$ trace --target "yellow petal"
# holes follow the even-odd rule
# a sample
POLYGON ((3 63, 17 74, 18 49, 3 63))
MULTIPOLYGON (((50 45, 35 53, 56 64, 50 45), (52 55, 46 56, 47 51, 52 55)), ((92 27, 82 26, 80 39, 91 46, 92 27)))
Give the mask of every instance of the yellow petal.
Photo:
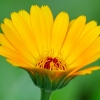
POLYGON ((98 53, 98 54, 87 59, 86 59, 80 63, 79 63, 75 65, 76 64, 72 65, 75 67, 70 66, 72 67, 69 66, 67 70, 70 70, 68 71, 73 70, 69 75, 74 74, 72 73, 76 72, 85 66, 89 64, 94 62, 94 61, 98 60, 99 57, 100 59, 100 53, 98 53), (79 64, 81 66, 75 66, 79 64))
POLYGON ((86 50, 89 45, 91 45, 92 42, 96 39, 97 39, 97 38, 99 35, 100 31, 100 27, 98 25, 96 28, 96 23, 95 22, 91 22, 88 26, 87 24, 83 32, 82 31, 82 36, 81 34, 80 39, 77 40, 77 44, 75 45, 74 46, 68 57, 68 59, 70 62, 68 63, 71 63, 79 57, 79 55, 80 55, 86 50))
POLYGON ((100 53, 100 42, 99 43, 95 42, 95 44, 91 44, 81 55, 77 57, 78 58, 73 61, 72 63, 69 64, 70 65, 69 67, 74 68, 76 66, 84 65, 85 64, 86 65, 86 62, 87 64, 89 63, 89 62, 92 63, 93 62, 93 57, 94 57, 94 61, 97 60, 98 57, 97 57, 98 53, 100 53), (91 60, 92 59, 92 60, 91 60), (88 62, 88 63, 87 63, 88 62))
POLYGON ((23 56, 19 53, 13 50, 6 47, 0 46, 0 55, 5 56, 5 57, 18 62, 19 60, 20 63, 18 63, 20 67, 22 62, 24 64, 26 64, 26 66, 33 66, 32 63, 30 63, 27 59, 23 58, 25 57, 23 56))
POLYGON ((54 51, 55 56, 57 56, 57 55, 61 48, 63 44, 67 31, 69 23, 69 17, 67 13, 63 12, 62 12, 60 13, 59 13, 55 20, 53 27, 51 41, 51 47, 54 51))
POLYGON ((12 21, 14 25, 18 32, 18 33, 26 46, 29 50, 30 52, 34 57, 35 58, 36 57, 37 58, 39 54, 38 51, 39 50, 35 47, 37 47, 35 42, 34 39, 35 41, 33 34, 32 36, 32 31, 30 27, 27 23, 27 21, 24 17, 23 19, 24 15, 22 18, 23 11, 18 12, 21 14, 15 13, 14 13, 11 15, 12 21))
POLYGON ((69 23, 68 30, 71 28, 75 21, 75 19, 71 20, 69 23))
MULTIPOLYGON (((80 63, 80 66, 86 66, 87 65, 94 62, 100 58, 100 52, 96 54, 91 56, 91 57, 84 60, 80 63)), ((80 67, 80 68, 81 68, 82 67, 80 67)))
POLYGON ((51 11, 49 7, 47 6, 42 6, 41 9, 43 13, 45 19, 46 27, 46 35, 45 33, 46 37, 47 45, 47 50, 50 50, 50 45, 51 37, 51 33, 53 25, 53 16, 51 11))
POLYGON ((6 59, 6 61, 10 63, 14 66, 16 66, 26 69, 31 69, 32 71, 32 66, 30 66, 21 61, 20 61, 16 59, 10 60, 12 59, 6 59))
POLYGON ((46 27, 47 29, 46 24, 46 23, 44 15, 41 9, 37 6, 32 6, 31 8, 30 15, 31 19, 31 23, 33 30, 36 42, 37 46, 39 50, 40 54, 44 51, 47 51, 47 33, 46 35, 47 31, 46 27))
MULTIPOLYGON (((20 39, 21 42, 23 42, 20 36, 20 34, 19 35, 12 21, 6 18, 4 19, 4 23, 12 31, 13 35, 15 35, 16 37, 20 39)), ((2 26, 2 25, 1 25, 2 26)), ((1 28, 2 28, 2 27, 1 28)))
POLYGON ((72 75, 82 75, 91 74, 92 72, 92 71, 100 69, 100 66, 96 66, 92 67, 85 69, 84 70, 73 73, 72 75))
POLYGON ((74 46, 81 34, 85 26, 86 18, 85 16, 81 16, 77 18, 69 30, 66 37, 64 44, 62 48, 63 56, 64 54, 66 58, 67 57, 74 46))
POLYGON ((0 33, 0 44, 6 47, 8 47, 17 52, 17 51, 10 43, 7 39, 4 34, 0 33))
POLYGON ((33 63, 35 60, 34 58, 30 53, 25 46, 25 44, 23 44, 20 40, 16 35, 16 34, 13 33, 12 30, 11 30, 6 26, 3 24, 1 24, 1 27, 5 35, 8 40, 17 51, 21 54, 27 59, 31 62, 33 63))
POLYGON ((19 11, 19 13, 23 18, 26 22, 30 28, 31 29, 32 29, 30 20, 30 16, 29 13, 24 10, 20 10, 22 11, 19 11))

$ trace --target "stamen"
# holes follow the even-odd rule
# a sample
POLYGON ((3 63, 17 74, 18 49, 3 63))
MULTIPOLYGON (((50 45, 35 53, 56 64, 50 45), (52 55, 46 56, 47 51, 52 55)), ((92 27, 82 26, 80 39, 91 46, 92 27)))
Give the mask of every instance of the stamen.
POLYGON ((63 60, 59 59, 55 57, 56 58, 49 57, 45 57, 41 59, 37 62, 36 67, 42 68, 42 69, 55 70, 66 70, 66 65, 63 60))

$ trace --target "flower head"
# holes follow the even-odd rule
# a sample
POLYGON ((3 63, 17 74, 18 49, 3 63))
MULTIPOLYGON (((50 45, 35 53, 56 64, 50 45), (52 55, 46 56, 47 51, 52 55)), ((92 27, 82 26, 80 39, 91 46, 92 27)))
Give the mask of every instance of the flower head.
POLYGON ((42 6, 41 8, 37 6, 32 6, 30 12, 31 13, 29 13, 24 10, 22 10, 17 13, 15 12, 11 14, 11 19, 7 19, 7 18, 4 19, 4 23, 1 24, 1 28, 4 34, 0 33, 0 55, 6 57, 8 62, 15 66, 18 66, 28 71, 35 84, 40 87, 49 90, 55 90, 56 88, 60 88, 65 86, 71 79, 78 75, 81 75, 90 74, 92 70, 95 70, 100 69, 100 67, 98 66, 91 67, 87 69, 81 70, 84 66, 93 62, 97 60, 100 56, 100 28, 95 21, 91 21, 86 24, 86 17, 84 16, 80 16, 77 18, 71 21, 69 21, 69 17, 67 13, 65 12, 60 12, 54 20, 52 13, 48 6, 42 6), (48 84, 48 86, 44 86, 48 84))

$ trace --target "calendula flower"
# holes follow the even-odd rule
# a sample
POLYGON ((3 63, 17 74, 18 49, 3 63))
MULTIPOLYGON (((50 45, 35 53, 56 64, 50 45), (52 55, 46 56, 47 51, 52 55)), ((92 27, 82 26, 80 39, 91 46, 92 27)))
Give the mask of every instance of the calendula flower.
POLYGON ((69 21, 69 17, 67 13, 65 12, 60 12, 54 20, 52 13, 48 6, 42 6, 41 8, 35 5, 31 7, 30 13, 29 13, 24 10, 19 11, 18 13, 15 12, 11 14, 11 19, 7 19, 7 18, 4 19, 4 23, 1 24, 1 28, 4 34, 0 33, 0 55, 1 55, 7 58, 6 60, 13 65, 24 69, 28 72, 34 83, 36 85, 41 88, 42 92, 42 99, 40 100, 48 100, 50 95, 52 91, 62 87, 66 86, 71 79, 78 75, 82 75, 89 74, 94 70, 100 69, 100 67, 99 66, 95 66, 85 69, 81 69, 85 66, 97 60, 100 56, 100 28, 95 21, 91 21, 86 24, 86 17, 84 16, 80 16, 77 18, 71 21, 69 21), (44 93, 47 92, 46 94, 44 93))

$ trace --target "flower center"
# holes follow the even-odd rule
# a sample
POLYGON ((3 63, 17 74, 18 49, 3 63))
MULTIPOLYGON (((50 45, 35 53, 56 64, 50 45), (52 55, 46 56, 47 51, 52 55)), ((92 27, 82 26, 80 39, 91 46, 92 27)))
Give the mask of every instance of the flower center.
POLYGON ((42 58, 37 62, 36 67, 37 67, 50 70, 66 70, 66 65, 62 59, 59 59, 55 57, 56 58, 48 57, 44 57, 42 58))

